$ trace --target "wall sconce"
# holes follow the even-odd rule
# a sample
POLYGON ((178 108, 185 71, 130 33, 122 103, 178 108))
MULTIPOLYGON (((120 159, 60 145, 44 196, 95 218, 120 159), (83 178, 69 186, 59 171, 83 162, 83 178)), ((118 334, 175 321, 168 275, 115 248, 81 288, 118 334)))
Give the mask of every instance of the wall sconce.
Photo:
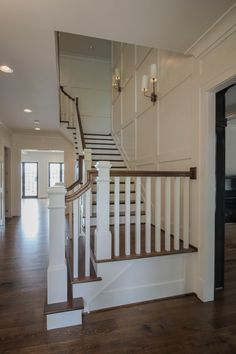
POLYGON ((150 95, 147 95, 148 89, 149 91, 149 79, 148 75, 143 75, 142 79, 142 83, 141 90, 144 94, 145 97, 149 97, 153 103, 153 106, 157 100, 156 88, 157 76, 157 68, 156 64, 151 64, 150 71, 150 81, 152 85, 152 91, 150 95))
POLYGON ((121 86, 120 84, 121 80, 120 73, 118 68, 116 68, 115 71, 115 73, 113 77, 113 82, 112 86, 116 89, 119 91, 117 92, 121 92, 121 86))

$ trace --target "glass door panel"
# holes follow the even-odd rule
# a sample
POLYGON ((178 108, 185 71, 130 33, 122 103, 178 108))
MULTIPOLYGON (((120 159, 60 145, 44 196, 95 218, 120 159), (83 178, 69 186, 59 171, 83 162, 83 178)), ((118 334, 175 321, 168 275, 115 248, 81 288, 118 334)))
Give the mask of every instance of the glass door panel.
POLYGON ((25 198, 35 197, 36 199, 38 196, 38 163, 29 162, 23 162, 22 165, 22 197, 25 198))
POLYGON ((55 186, 56 183, 63 183, 64 181, 64 163, 49 163, 49 187, 51 187, 55 186))

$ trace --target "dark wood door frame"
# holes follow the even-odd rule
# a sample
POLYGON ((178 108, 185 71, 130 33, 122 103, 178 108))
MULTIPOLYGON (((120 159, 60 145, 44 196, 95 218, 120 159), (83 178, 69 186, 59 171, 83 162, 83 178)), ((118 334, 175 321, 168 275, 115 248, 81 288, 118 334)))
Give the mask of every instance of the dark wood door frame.
POLYGON ((224 286, 224 244, 225 222, 225 130, 227 126, 225 99, 226 92, 234 85, 232 85, 216 93, 216 159, 216 198, 215 221, 215 289, 222 289, 224 286))

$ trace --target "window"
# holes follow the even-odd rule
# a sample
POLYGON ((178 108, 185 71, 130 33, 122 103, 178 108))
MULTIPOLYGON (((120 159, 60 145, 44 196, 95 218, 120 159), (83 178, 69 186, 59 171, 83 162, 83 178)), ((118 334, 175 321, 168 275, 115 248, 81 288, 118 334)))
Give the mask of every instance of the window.
POLYGON ((49 165, 49 187, 51 187, 55 186, 56 183, 64 183, 64 163, 58 163, 50 162, 49 165))

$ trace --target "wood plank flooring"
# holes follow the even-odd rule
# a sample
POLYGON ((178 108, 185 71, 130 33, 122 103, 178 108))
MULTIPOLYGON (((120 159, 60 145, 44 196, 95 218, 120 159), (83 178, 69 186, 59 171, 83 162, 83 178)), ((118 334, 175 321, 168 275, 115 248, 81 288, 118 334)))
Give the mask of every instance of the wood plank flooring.
POLYGON ((0 230, 0 354, 10 353, 25 354, 49 353, 64 354, 76 353, 81 354, 124 354, 142 353, 149 354, 236 354, 236 225, 226 225, 226 254, 225 291, 217 294, 216 302, 201 303, 194 295, 167 300, 158 301, 115 309, 97 312, 85 316, 83 325, 59 330, 46 331, 43 314, 46 289, 46 278, 48 243, 48 227, 46 201, 26 200, 24 208, 23 218, 14 218, 8 222, 5 232, 0 230))

